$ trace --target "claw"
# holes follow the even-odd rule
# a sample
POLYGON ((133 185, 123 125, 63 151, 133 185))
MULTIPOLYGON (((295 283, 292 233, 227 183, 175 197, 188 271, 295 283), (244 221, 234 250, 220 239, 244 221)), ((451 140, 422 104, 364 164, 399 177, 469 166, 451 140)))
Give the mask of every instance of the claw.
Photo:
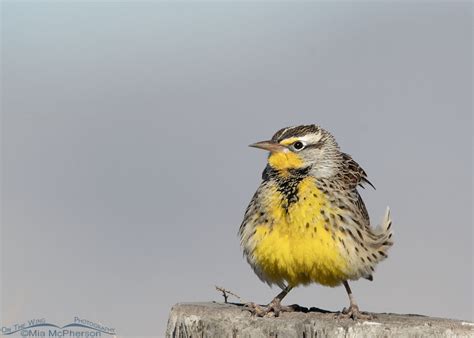
POLYGON ((344 319, 363 320, 372 320, 374 317, 366 312, 362 313, 359 309, 357 305, 352 305, 348 308, 344 308, 341 313, 336 314, 336 318, 339 319, 344 319))
POLYGON ((254 315, 258 317, 279 317, 281 312, 293 312, 294 308, 290 306, 285 306, 281 305, 280 299, 274 299, 271 303, 264 307, 259 305, 252 302, 244 304, 244 310, 248 310, 254 315))

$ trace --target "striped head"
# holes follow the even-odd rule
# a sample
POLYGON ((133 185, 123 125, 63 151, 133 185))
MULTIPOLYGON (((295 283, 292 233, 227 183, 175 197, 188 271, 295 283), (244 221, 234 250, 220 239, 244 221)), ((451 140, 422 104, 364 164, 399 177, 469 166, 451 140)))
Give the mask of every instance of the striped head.
POLYGON ((315 177, 330 177, 336 174, 339 166, 342 160, 338 144, 330 133, 317 125, 304 125, 284 128, 274 134, 271 140, 254 143, 250 146, 270 151, 268 158, 269 165, 275 170, 285 175, 292 170, 307 169, 309 174, 315 177))

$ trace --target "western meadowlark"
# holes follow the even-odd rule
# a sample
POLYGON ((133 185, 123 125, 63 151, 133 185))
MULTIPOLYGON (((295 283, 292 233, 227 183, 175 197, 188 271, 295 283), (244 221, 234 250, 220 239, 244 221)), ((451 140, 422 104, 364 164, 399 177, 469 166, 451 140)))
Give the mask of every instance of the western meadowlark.
POLYGON ((370 318, 360 312, 347 280, 356 280, 362 277, 371 280, 376 264, 387 257, 387 250, 393 245, 390 214, 388 207, 382 223, 378 228, 371 228, 367 210, 356 188, 365 184, 373 186, 368 180, 365 172, 348 154, 341 152, 335 138, 327 131, 317 125, 305 125, 280 129, 269 141, 258 142, 249 146, 269 150, 268 163, 262 175, 262 182, 247 208, 239 232, 244 255, 259 278, 270 285, 277 284, 283 290, 265 308, 251 303, 247 305, 257 316, 263 316, 272 312, 277 317, 281 311, 292 310, 281 305, 281 301, 293 287, 315 283, 333 287, 343 284, 349 296, 350 306, 342 311, 340 316, 356 319, 370 318))

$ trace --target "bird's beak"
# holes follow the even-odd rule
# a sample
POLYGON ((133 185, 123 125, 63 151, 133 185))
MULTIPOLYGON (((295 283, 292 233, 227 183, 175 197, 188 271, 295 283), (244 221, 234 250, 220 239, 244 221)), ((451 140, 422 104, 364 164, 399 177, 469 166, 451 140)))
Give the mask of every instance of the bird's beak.
POLYGON ((268 141, 263 141, 248 145, 250 146, 248 147, 252 147, 267 150, 271 152, 280 152, 285 150, 287 148, 276 142, 270 140, 268 141))

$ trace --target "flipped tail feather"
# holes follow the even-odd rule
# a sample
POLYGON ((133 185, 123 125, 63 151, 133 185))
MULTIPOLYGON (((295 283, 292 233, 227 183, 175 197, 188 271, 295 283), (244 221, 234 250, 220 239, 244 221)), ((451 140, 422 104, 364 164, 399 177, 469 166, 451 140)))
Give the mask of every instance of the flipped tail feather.
POLYGON ((393 236, 392 223, 390 208, 388 206, 386 210, 381 224, 375 228, 373 232, 376 237, 376 239, 373 244, 373 247, 377 249, 381 255, 383 255, 386 259, 388 249, 393 245, 393 241, 392 236, 393 236))

